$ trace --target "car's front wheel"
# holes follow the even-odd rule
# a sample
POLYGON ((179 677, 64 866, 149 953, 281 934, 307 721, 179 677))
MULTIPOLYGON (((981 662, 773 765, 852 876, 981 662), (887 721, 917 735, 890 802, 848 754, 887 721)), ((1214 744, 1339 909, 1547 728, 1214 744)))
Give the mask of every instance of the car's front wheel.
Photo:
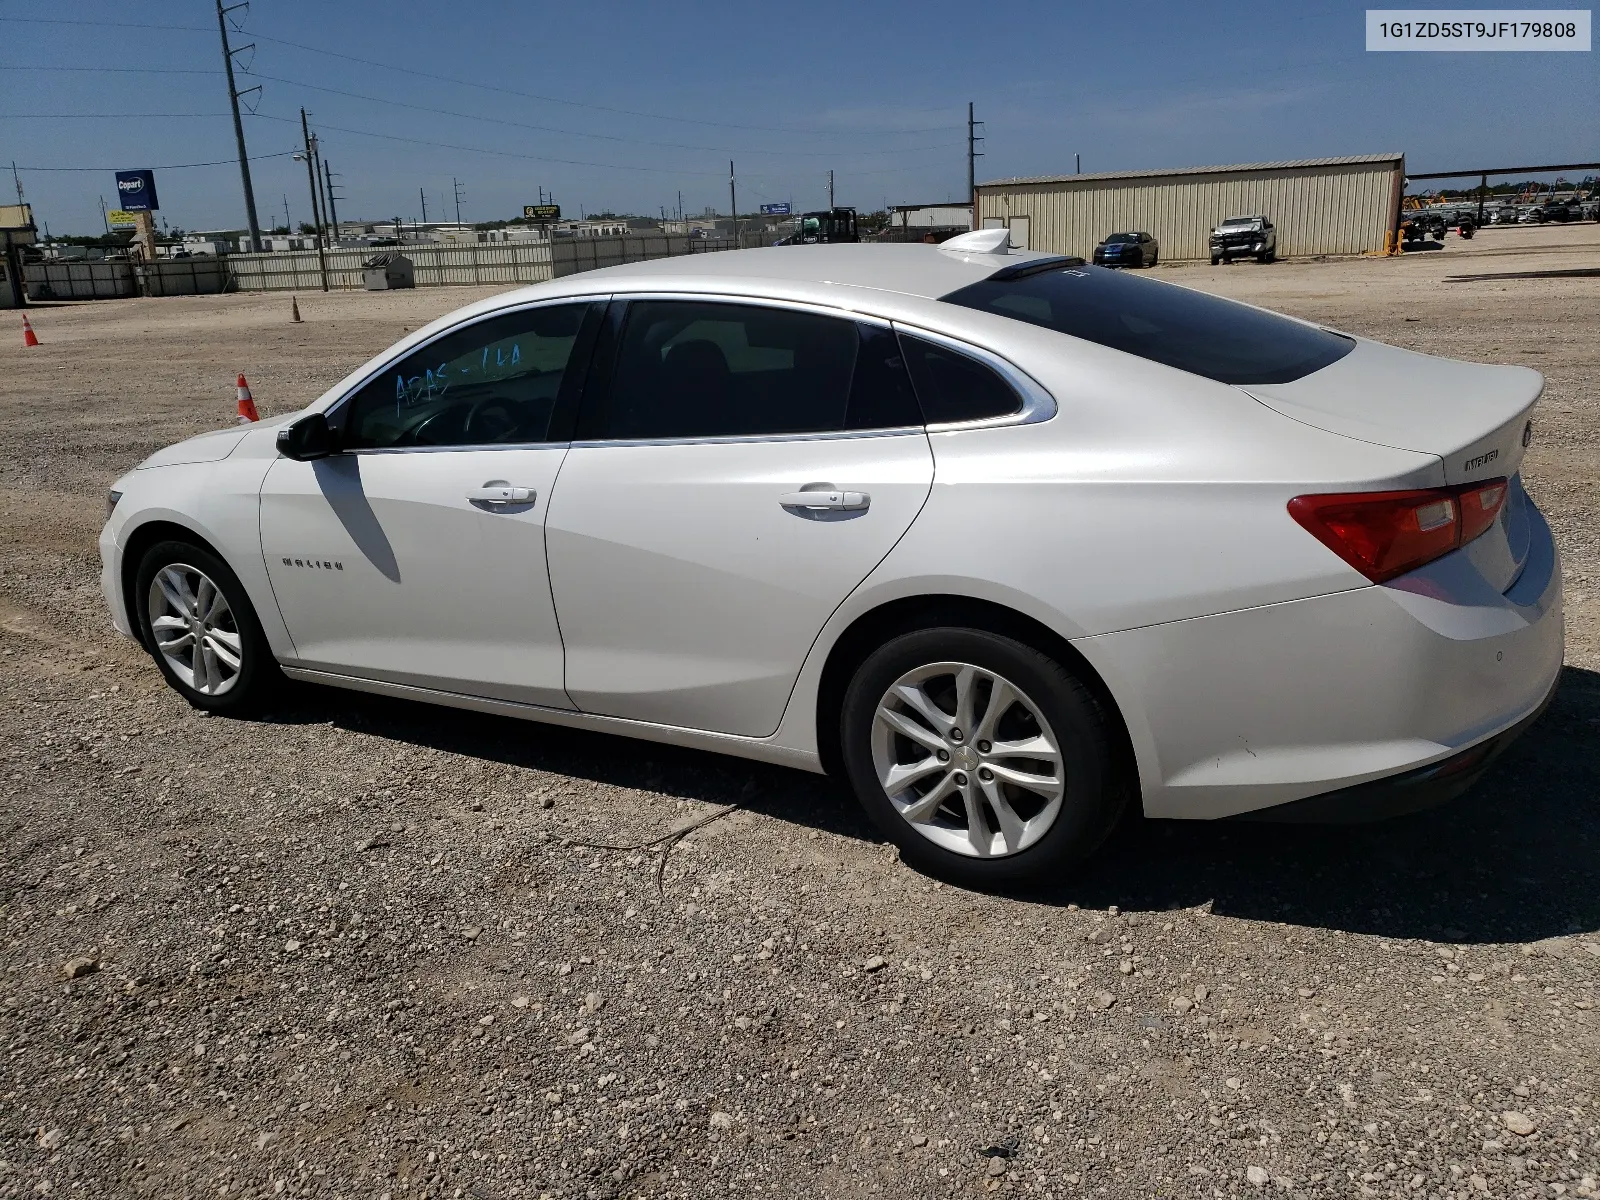
POLYGON ((1061 664, 1021 642, 981 630, 937 627, 904 634, 881 646, 862 663, 848 688, 841 717, 842 756, 851 784, 873 820, 912 866, 964 887, 1001 888, 1057 879, 1100 846, 1121 813, 1126 793, 1115 774, 1106 717, 1093 695, 1061 664))
POLYGON ((142 556, 135 579, 135 599, 142 638, 168 683, 194 707, 220 713, 241 713, 260 706, 283 680, 242 584, 224 562, 208 550, 192 543, 174 540, 157 543, 142 556))

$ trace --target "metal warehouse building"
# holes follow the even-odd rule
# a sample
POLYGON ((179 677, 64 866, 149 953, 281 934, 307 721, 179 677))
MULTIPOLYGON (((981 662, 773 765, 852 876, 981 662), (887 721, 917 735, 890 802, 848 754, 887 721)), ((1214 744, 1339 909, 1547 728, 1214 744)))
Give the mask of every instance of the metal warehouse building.
POLYGON ((1159 241, 1162 260, 1207 259, 1209 234, 1214 225, 1230 216, 1263 214, 1277 226, 1280 255, 1356 254, 1383 250, 1385 234, 1395 228, 1405 179, 1403 154, 1395 153, 1238 165, 1005 179, 977 185, 978 226, 1011 228, 1013 244, 1031 249, 1089 257, 1096 243, 1115 231, 1147 231, 1159 241))

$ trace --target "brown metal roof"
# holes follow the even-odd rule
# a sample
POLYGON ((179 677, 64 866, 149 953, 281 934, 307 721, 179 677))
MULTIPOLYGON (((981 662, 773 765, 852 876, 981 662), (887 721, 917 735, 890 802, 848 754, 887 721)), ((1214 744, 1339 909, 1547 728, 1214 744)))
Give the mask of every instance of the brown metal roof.
POLYGON ((978 189, 1074 182, 1088 182, 1129 179, 1144 179, 1174 176, 1261 172, 1335 166, 1403 162, 1403 152, 1214 166, 1202 166, 1152 170, 1089 173, 1007 178, 979 183, 978 189))

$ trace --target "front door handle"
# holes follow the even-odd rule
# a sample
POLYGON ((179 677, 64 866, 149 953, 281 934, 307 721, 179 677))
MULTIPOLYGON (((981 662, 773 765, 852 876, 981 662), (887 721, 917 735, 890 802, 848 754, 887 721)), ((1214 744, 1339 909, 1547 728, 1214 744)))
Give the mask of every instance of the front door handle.
POLYGON ((867 509, 870 504, 870 495, 864 492, 831 490, 807 490, 783 494, 779 498, 780 505, 786 509, 798 509, 820 511, 855 511, 867 509))
POLYGON ((475 505, 496 507, 533 504, 536 498, 536 493, 534 489, 503 484, 494 484, 481 487, 468 492, 466 498, 475 505))

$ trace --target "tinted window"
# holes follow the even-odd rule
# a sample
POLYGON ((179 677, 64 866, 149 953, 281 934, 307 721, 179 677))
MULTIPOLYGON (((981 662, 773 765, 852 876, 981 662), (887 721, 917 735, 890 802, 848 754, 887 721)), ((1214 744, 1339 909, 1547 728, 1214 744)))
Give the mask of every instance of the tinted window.
POLYGON ((942 297, 945 301, 1002 315, 1061 332, 1231 385, 1287 383, 1329 365, 1354 349, 1351 339, 1197 291, 1092 266, 1079 266, 1022 273, 1007 279, 992 278, 942 297))
POLYGON ((585 406, 579 434, 586 439, 627 440, 690 437, 757 436, 920 425, 922 420, 892 333, 847 320, 780 308, 692 301, 643 301, 630 304, 617 349, 609 394, 585 406))
POLYGON ((992 368, 966 355, 910 335, 901 335, 901 341, 926 421, 931 424, 977 420, 1011 415, 1021 410, 1021 398, 992 368))
POLYGON ((574 304, 529 309, 479 322, 437 339, 388 368, 353 396, 341 414, 341 445, 350 449, 399 447, 538 443, 547 439, 556 402, 588 304, 574 304))

